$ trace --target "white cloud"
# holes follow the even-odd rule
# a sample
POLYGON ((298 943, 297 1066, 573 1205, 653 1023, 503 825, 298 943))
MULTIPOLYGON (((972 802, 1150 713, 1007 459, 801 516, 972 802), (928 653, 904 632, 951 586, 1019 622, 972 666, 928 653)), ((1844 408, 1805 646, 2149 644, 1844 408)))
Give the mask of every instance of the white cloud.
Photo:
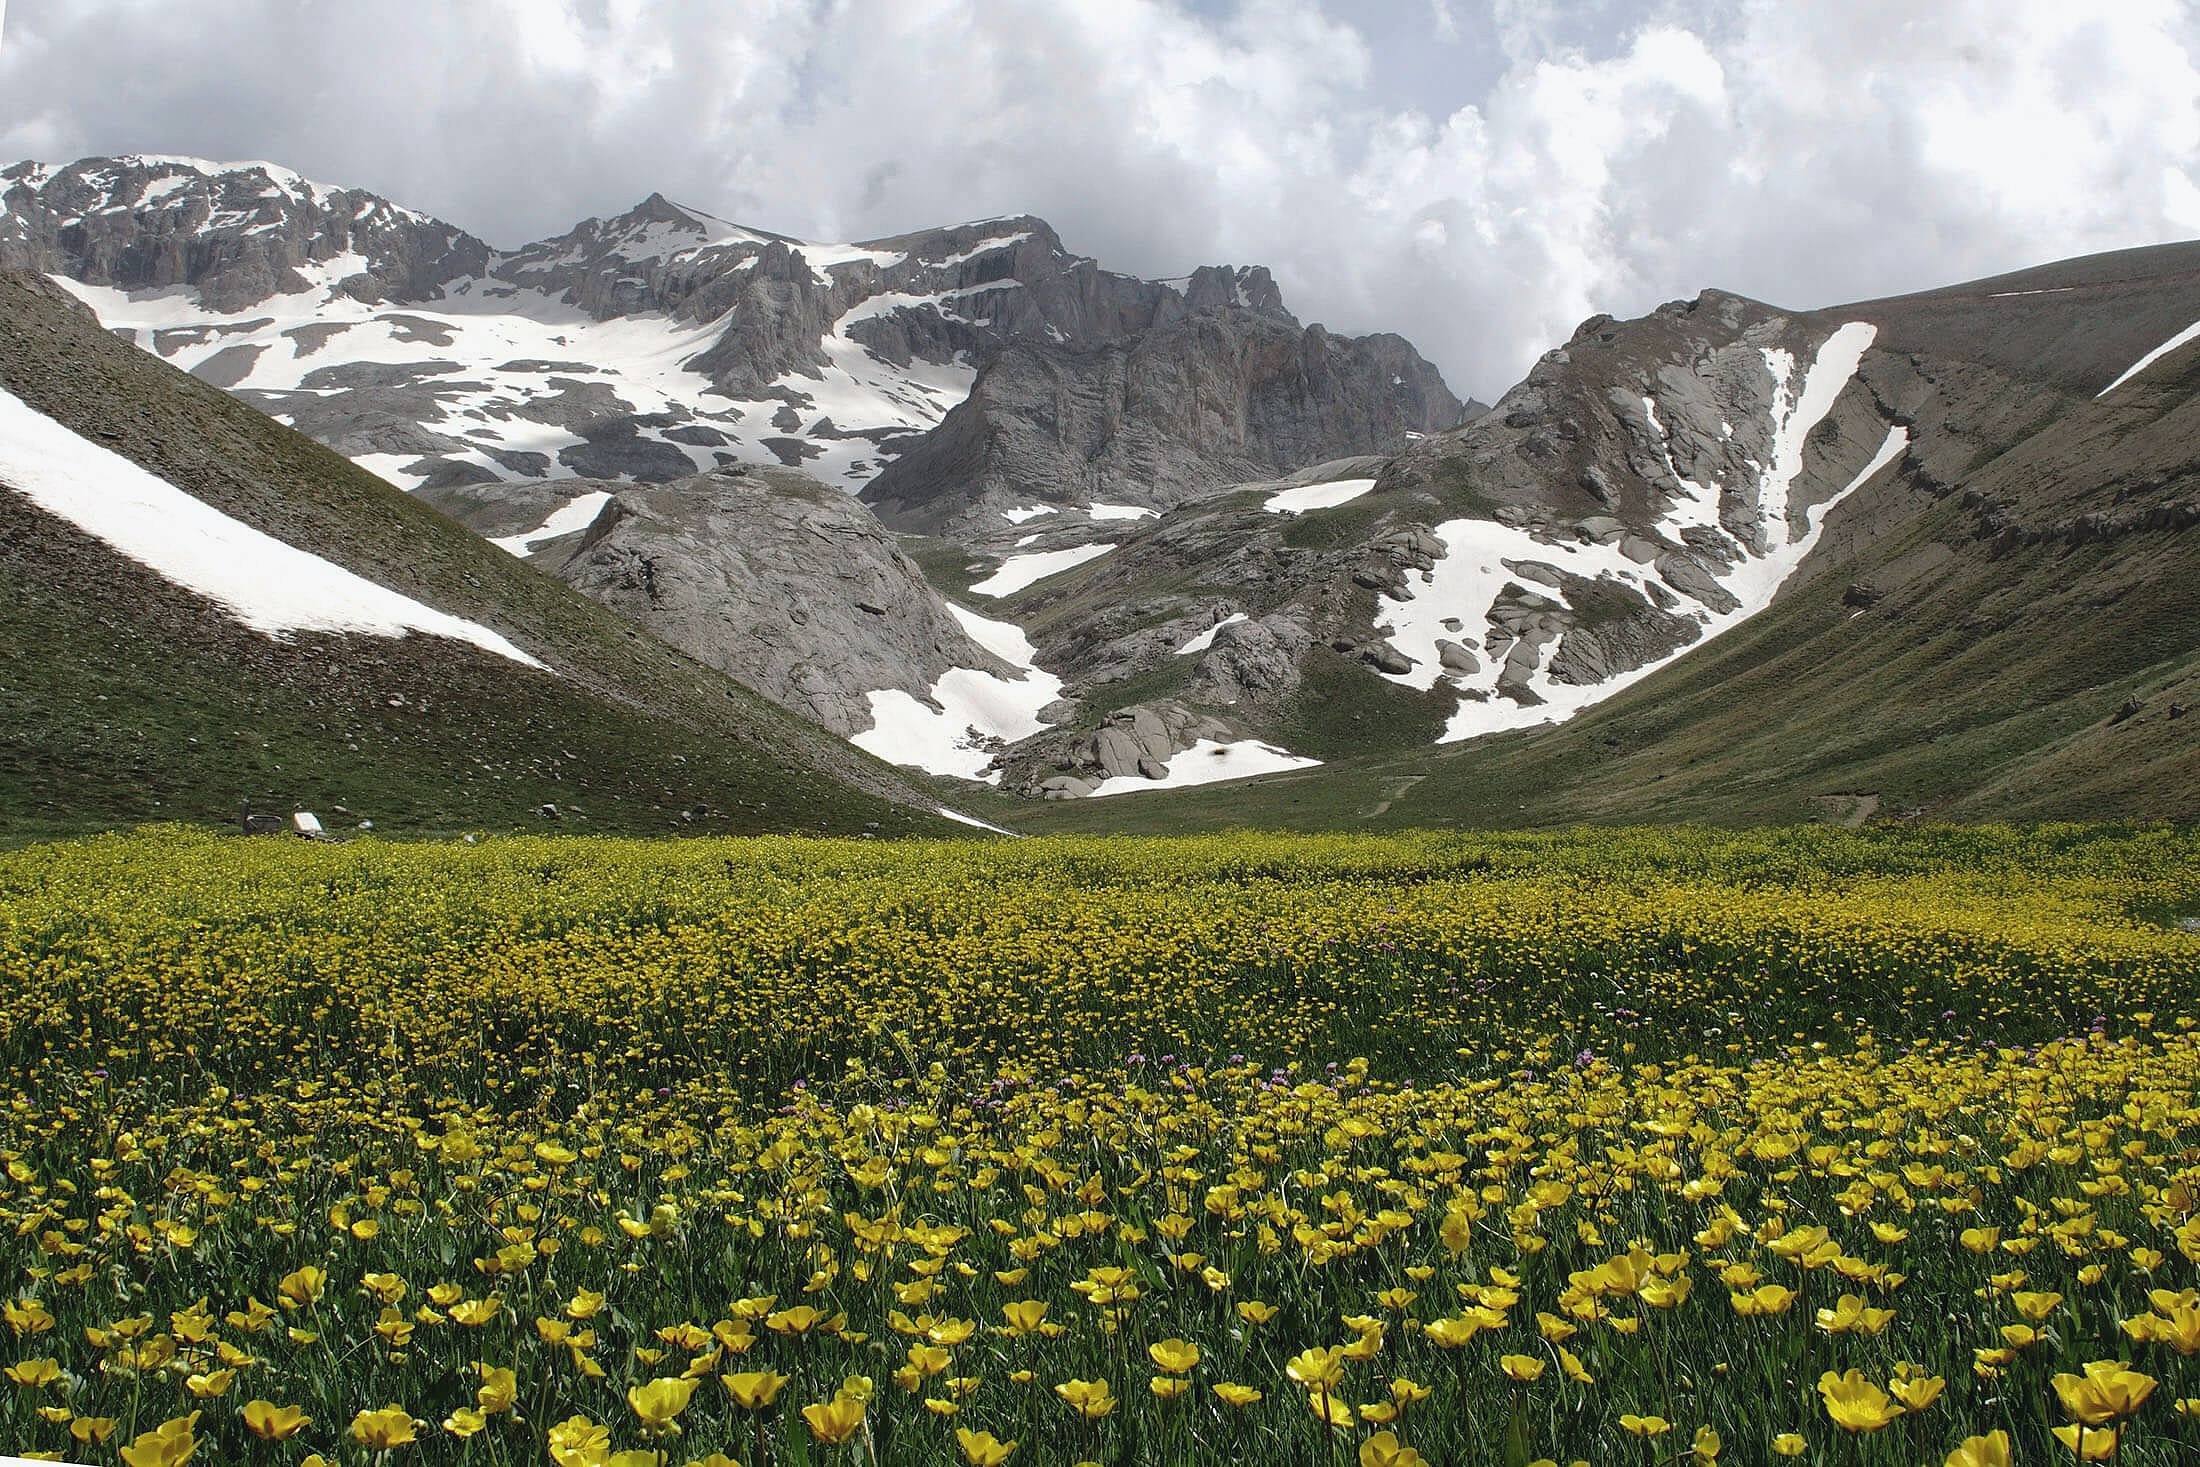
POLYGON ((1161 275, 1220 260, 1270 263, 1302 318, 1409 334, 1464 390, 1491 396, 1590 311, 1628 314, 1712 284, 1799 306, 1888 292, 2200 230, 2200 79, 2192 8, 2175 0, 1615 0, 1241 0, 1033 0, 990 7, 931 0, 503 0, 437 7, 383 0, 14 0, 0 57, 0 155, 53 157, 131 149, 279 159, 316 177, 374 187, 510 245, 625 206, 653 189, 765 226, 815 236, 867 236, 1003 212, 1036 211, 1110 266, 1161 275))

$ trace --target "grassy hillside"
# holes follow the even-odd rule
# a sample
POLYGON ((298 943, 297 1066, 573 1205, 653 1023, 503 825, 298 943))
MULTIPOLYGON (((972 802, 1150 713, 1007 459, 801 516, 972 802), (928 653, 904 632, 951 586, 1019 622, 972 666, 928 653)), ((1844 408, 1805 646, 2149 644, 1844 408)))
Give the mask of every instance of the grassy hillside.
POLYGON ((0 829, 20 835, 66 832, 149 819, 232 820, 242 799, 274 812, 342 805, 390 832, 541 823, 537 807, 558 804, 562 825, 602 831, 938 831, 925 794, 897 773, 677 652, 317 444, 112 337, 44 281, 0 276, 0 387, 242 521, 433 606, 492 626, 557 670, 554 679, 445 639, 259 635, 12 493, 0 500, 0 829))

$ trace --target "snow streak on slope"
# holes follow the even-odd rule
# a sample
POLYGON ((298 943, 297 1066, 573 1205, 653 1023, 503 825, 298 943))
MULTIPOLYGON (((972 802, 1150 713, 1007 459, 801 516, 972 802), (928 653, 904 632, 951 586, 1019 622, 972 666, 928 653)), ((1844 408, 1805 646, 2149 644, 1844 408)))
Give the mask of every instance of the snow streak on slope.
POLYGON ((1667 435, 1653 399, 1642 399, 1646 423, 1677 489, 1656 535, 1668 548, 1684 545, 1683 530, 1724 545, 1731 561, 1707 571, 1739 604, 1728 611, 1697 603, 1688 614, 1701 630, 1692 642, 1663 659, 1599 681, 1576 684, 1555 680, 1550 664, 1562 641, 1547 631, 1536 641, 1533 611, 1499 612, 1500 593, 1511 585, 1564 608, 1568 605, 1565 578, 1607 582, 1647 599, 1687 597, 1684 586, 1661 582, 1659 567, 1626 554, 1621 540, 1593 543, 1541 538, 1528 530, 1481 518, 1452 519, 1434 530, 1447 549, 1431 570, 1408 578, 1409 598, 1385 602, 1375 625, 1414 665, 1389 679, 1424 691, 1446 681, 1463 696, 1439 741, 1450 742, 1502 730, 1563 721, 1761 611, 1816 544, 1826 513, 1898 458, 1908 442, 1906 428, 1894 427, 1870 462, 1842 490, 1806 511, 1799 528, 1791 509, 1792 489, 1803 468, 1803 446, 1856 374, 1877 330, 1866 323, 1849 323, 1822 343, 1796 391, 1792 356, 1776 349, 1763 353, 1773 384, 1770 408, 1771 464, 1760 465, 1740 507, 1755 510, 1755 545, 1722 528, 1720 487, 1685 479, 1673 467, 1667 435), (1439 643, 1448 640, 1476 651, 1477 669, 1469 672, 1444 669, 1439 643), (1516 699, 1499 689, 1503 679, 1526 694, 1516 699))
POLYGON ((400 637, 416 631, 464 642, 531 668, 548 672, 543 664, 485 626, 443 613, 239 522, 0 390, 0 482, 168 580, 216 603, 253 630, 278 638, 300 631, 400 637))
POLYGON ((2165 356, 2200 337, 2200 322, 2195 322, 2148 352, 2096 395, 2096 400, 2106 396, 2165 356))
POLYGON ((1061 696, 1062 680, 1036 667, 1036 651, 1018 626, 988 619, 949 603, 949 608, 975 643, 1023 672, 1015 681, 979 669, 951 668, 933 683, 927 702, 898 689, 869 692, 874 727, 851 738, 852 743, 891 763, 917 767, 929 773, 998 783, 1000 775, 987 769, 1000 747, 1044 730, 1039 711, 1061 696))
POLYGON ((1103 556, 1117 547, 1112 543, 1095 543, 1059 550, 1027 553, 1008 557, 992 575, 970 587, 972 593, 998 599, 1011 595, 1042 580, 1103 556))
POLYGON ((1201 738, 1190 748, 1174 754, 1167 763, 1167 775, 1157 780, 1138 775, 1114 776, 1101 783, 1088 798, 1097 798, 1164 789, 1184 788, 1317 766, 1320 760, 1294 755, 1272 745, 1249 739, 1226 743, 1201 738))
POLYGON ((492 538, 491 543, 515 556, 525 558, 535 545, 588 527, 612 497, 608 491, 593 491, 575 497, 557 510, 540 526, 521 534, 492 538))
POLYGON ((1224 627, 1248 621, 1248 614, 1240 612, 1231 615, 1190 639, 1175 652, 1177 656, 1191 655, 1204 652, 1211 648, 1217 635, 1224 627))

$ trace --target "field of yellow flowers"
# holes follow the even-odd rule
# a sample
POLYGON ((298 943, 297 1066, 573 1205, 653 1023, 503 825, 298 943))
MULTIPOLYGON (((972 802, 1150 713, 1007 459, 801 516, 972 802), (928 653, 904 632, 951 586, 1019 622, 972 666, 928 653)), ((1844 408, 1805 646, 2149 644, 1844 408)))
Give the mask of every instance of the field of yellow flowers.
POLYGON ((2200 840, 2183 831, 2056 828, 935 843, 488 841, 476 847, 244 842, 168 830, 0 854, 0 1363, 0 1450, 91 1464, 973 1464, 1824 1464, 2193 1463, 2200 1451, 2200 934, 2200 840))

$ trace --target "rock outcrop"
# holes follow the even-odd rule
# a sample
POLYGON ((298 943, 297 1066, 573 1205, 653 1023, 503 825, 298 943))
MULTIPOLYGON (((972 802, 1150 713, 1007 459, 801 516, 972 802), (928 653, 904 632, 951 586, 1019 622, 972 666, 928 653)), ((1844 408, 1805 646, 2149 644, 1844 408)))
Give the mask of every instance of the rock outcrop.
MULTIPOLYGON (((872 726, 867 692, 897 688, 922 699, 945 671, 958 666, 1014 676, 1016 671, 976 643, 888 532, 850 498, 794 470, 737 466, 654 486, 565 480, 562 491, 610 495, 586 529, 535 544, 532 558, 560 578, 687 653, 846 737, 872 726)), ((486 495, 469 519, 488 530, 502 505, 486 495)))
POLYGON ((1464 410, 1433 369, 1398 336, 1335 337, 1319 326, 1302 328, 1280 309, 1254 310, 1224 304, 1201 307, 1122 342, 1084 352, 1028 342, 1007 348, 981 374, 967 399, 866 486, 862 496, 891 524, 934 532, 968 527, 1018 505, 1105 503, 1168 509, 1227 485, 1262 479, 1346 455, 1396 453, 1417 436, 1456 426, 1464 410))

